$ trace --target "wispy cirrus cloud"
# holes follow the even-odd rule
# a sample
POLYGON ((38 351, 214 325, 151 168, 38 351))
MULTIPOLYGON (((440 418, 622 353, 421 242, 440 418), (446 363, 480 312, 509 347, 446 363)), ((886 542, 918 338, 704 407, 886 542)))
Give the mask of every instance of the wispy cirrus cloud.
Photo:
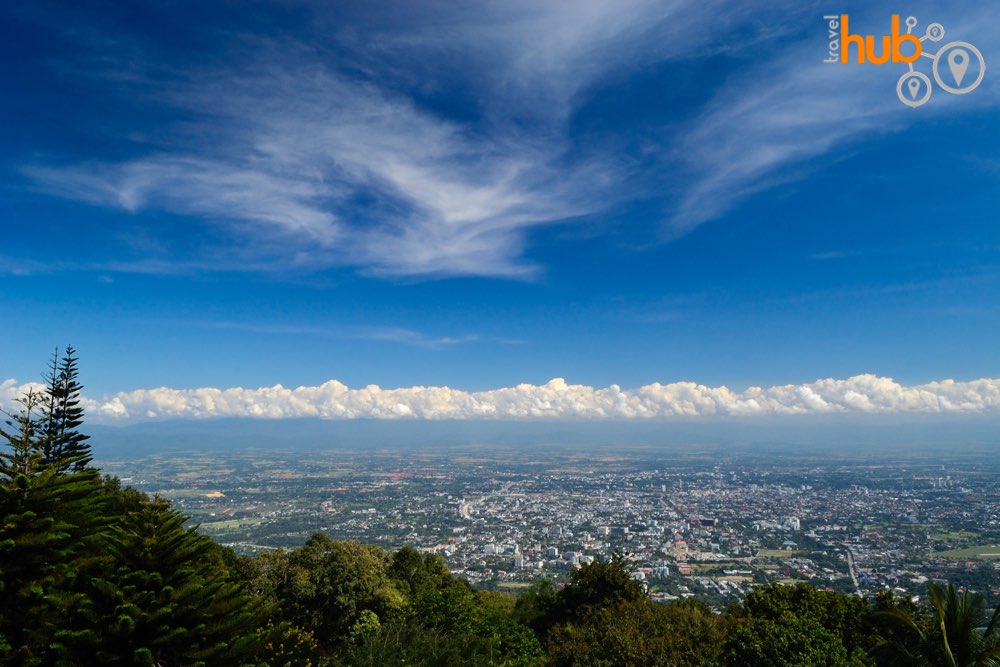
MULTIPOLYGON (((224 231, 247 270, 319 269, 343 265, 381 276, 476 276, 530 278, 543 269, 527 252, 532 229, 595 219, 636 200, 657 200, 669 213, 662 222, 671 238, 725 214, 745 198, 801 176, 869 136, 902 130, 918 119, 894 99, 895 78, 886 67, 850 68, 822 64, 825 44, 818 4, 787 1, 760 6, 710 0, 633 0, 623 3, 579 2, 417 5, 392 13, 360 8, 347 24, 315 4, 308 31, 291 38, 220 33, 232 54, 216 67, 142 67, 142 40, 129 41, 130 71, 104 70, 120 90, 130 91, 130 102, 174 109, 186 121, 148 130, 130 158, 110 162, 94 155, 57 163, 37 161, 22 170, 42 188, 61 196, 134 213, 159 210, 195 218, 224 231), (733 71, 698 108, 680 118, 664 108, 662 123, 643 139, 627 135, 628 117, 619 136, 592 137, 575 125, 576 115, 602 94, 602 86, 631 79, 656 64, 697 62, 724 55, 733 71), (655 146, 636 156, 627 146, 645 142, 655 146)), ((986 9, 964 10, 955 30, 973 40, 999 23, 986 9)), ((974 103, 996 105, 996 87, 983 86, 974 103)), ((920 110, 924 118, 949 106, 936 103, 920 110)), ((235 265, 210 258, 204 270, 235 265)), ((908 8, 924 16, 936 15, 926 5, 908 8)), ((872 11, 855 2, 859 22, 872 11)))
POLYGON ((525 229, 586 212, 595 202, 569 196, 568 187, 552 166, 560 147, 524 140, 477 137, 453 122, 421 112, 407 100, 354 83, 320 66, 305 75, 297 63, 289 63, 248 80, 232 81, 224 91, 197 82, 175 96, 175 102, 212 115, 212 119, 196 129, 201 147, 139 157, 122 163, 27 167, 24 172, 57 194, 133 212, 156 208, 203 218, 228 227, 236 243, 251 254, 277 255, 282 264, 309 267, 349 264, 387 275, 488 275, 514 277, 530 274, 535 268, 519 259, 525 229))
MULTIPOLYGON (((149 103, 171 106, 194 119, 144 136, 141 153, 128 160, 27 165, 23 172, 53 194, 135 213, 158 209, 200 219, 225 229, 251 270, 273 257, 275 267, 321 268, 341 264, 388 276, 476 275, 521 278, 533 276, 540 267, 525 259, 526 233, 533 228, 598 214, 641 188, 627 162, 612 149, 588 150, 585 158, 566 159, 579 139, 570 136, 569 117, 584 100, 583 92, 608 75, 723 44, 717 31, 747 18, 748 11, 717 12, 722 3, 633 1, 624 6, 601 3, 506 3, 502 6, 416 7, 387 22, 362 15, 351 29, 333 28, 335 59, 307 41, 242 36, 234 41, 233 50, 250 61, 199 70, 158 67, 144 76, 141 66, 131 66, 125 79, 115 67, 107 75, 149 103), (425 88, 466 89, 478 109, 474 119, 452 117, 418 103, 425 88), (447 71, 447 80, 439 80, 433 70, 447 71)), ((140 64, 141 42, 131 41, 130 53, 140 64)))
MULTIPOLYGON (((945 114, 960 113, 954 99, 939 90, 931 103, 916 112, 901 105, 895 94, 896 81, 906 70, 904 65, 860 66, 825 63, 822 14, 827 10, 817 9, 809 17, 818 28, 809 38, 794 40, 767 59, 759 61, 735 75, 715 92, 700 114, 684 127, 678 149, 686 187, 669 222, 671 235, 682 234, 707 221, 716 219, 748 196, 800 178, 820 168, 819 158, 839 156, 868 137, 900 132, 916 123, 945 114)), ((957 11, 948 28, 964 38, 987 44, 1000 25, 995 13, 968 4, 957 11)), ((984 85, 973 95, 961 98, 961 107, 968 112, 1000 105, 997 85, 984 85)), ((850 12, 855 26, 870 25, 876 31, 888 25, 889 12, 873 12, 867 8, 850 12)), ((923 27, 941 15, 940 5, 910 3, 905 12, 921 17, 923 27)), ((929 52, 938 47, 928 41, 925 45, 929 52)))
POLYGON ((220 321, 186 321, 184 322, 168 322, 164 324, 198 328, 227 330, 269 335, 315 336, 327 338, 342 338, 402 344, 420 348, 444 348, 477 341, 482 338, 476 334, 470 334, 447 336, 435 336, 404 327, 368 325, 329 325, 325 326, 311 325, 255 323, 220 321))
POLYGON ((226 161, 189 156, 155 155, 120 164, 88 164, 63 168, 32 166, 24 168, 25 173, 40 182, 47 184, 58 194, 91 203, 118 207, 133 213, 149 208, 161 208, 183 214, 218 220, 236 220, 255 225, 265 225, 279 232, 298 236, 323 247, 330 246, 338 236, 339 225, 332 214, 310 204, 323 198, 325 192, 318 184, 305 179, 264 170, 242 169, 226 161))

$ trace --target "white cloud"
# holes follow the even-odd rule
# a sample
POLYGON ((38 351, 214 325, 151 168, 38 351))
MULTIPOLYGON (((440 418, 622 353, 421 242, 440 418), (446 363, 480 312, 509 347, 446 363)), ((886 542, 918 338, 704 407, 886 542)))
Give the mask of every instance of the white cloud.
MULTIPOLYGON (((235 248, 217 251, 219 268, 231 270, 233 253, 250 270, 294 268, 348 265, 382 276, 460 275, 528 277, 540 268, 523 259, 528 230, 598 213, 651 187, 636 180, 615 146, 574 147, 569 125, 571 114, 587 101, 585 92, 612 74, 634 72, 651 63, 725 50, 724 33, 765 11, 733 8, 720 0, 634 0, 618 3, 586 2, 517 2, 494 5, 412 7, 375 20, 361 12, 357 24, 324 26, 312 43, 253 38, 232 48, 240 55, 219 70, 174 71, 168 81, 143 79, 141 66, 131 73, 132 92, 177 109, 193 120, 151 131, 137 147, 145 153, 123 161, 27 166, 23 172, 53 194, 136 213, 158 209, 206 220, 225 230, 235 248), (468 122, 431 111, 412 89, 446 87, 449 96, 468 94, 479 118, 468 122), (324 56, 320 45, 333 37, 335 59, 324 56)), ((141 271, 160 266, 141 261, 134 265, 141 271)))
POLYGON ((154 156, 116 165, 86 165, 64 169, 45 167, 28 167, 26 173, 40 181, 48 183, 60 194, 92 203, 116 206, 133 213, 156 205, 180 213, 225 220, 241 220, 255 224, 265 224, 328 246, 337 239, 339 228, 334 216, 309 204, 322 198, 324 192, 317 184, 304 179, 239 167, 233 164, 194 157, 154 156))
MULTIPOLYGON (((244 418, 394 419, 409 418, 432 420, 447 419, 530 420, 543 419, 659 419, 841 414, 970 414, 1000 412, 1000 379, 983 379, 965 382, 947 380, 906 387, 889 378, 868 374, 840 380, 824 379, 807 384, 749 388, 741 392, 689 382, 656 383, 625 391, 615 384, 605 388, 569 384, 557 378, 543 385, 525 384, 473 393, 447 387, 415 387, 384 389, 376 385, 352 389, 333 379, 319 386, 243 388, 143 389, 83 401, 89 418, 97 422, 118 423, 168 419, 244 418)), ((9 379, 0 384, 0 403, 10 408, 12 399, 28 388, 9 379)))
MULTIPOLYGON (((614 211, 621 202, 662 198, 672 236, 724 214, 746 197, 802 175, 823 156, 840 154, 873 134, 896 131, 936 115, 997 105, 997 87, 990 79, 959 105, 941 94, 920 110, 902 108, 895 96, 896 67, 844 67, 825 64, 825 31, 816 4, 784 0, 768 3, 733 3, 722 0, 514 1, 502 3, 418 3, 390 12, 361 9, 346 24, 317 9, 315 34, 302 34, 303 41, 231 36, 229 63, 214 70, 173 71, 161 81, 136 65, 126 90, 138 99, 179 110, 188 121, 149 130, 135 157, 122 161, 30 166, 24 171, 46 190, 67 197, 133 212, 163 210, 207 220, 224 229, 235 248, 189 264, 194 270, 275 270, 348 265, 378 275, 528 277, 539 271, 524 255, 531 229, 614 211), (665 108, 661 126, 641 130, 648 145, 640 157, 629 151, 628 119, 615 139, 574 135, 574 118, 602 90, 663 62, 696 64, 722 53, 733 63, 731 74, 686 121, 665 108), (441 113, 439 101, 462 108, 458 113, 441 113)), ((996 12, 968 3, 947 20, 949 33, 984 44, 997 29, 996 12)), ((858 25, 878 25, 889 13, 865 8, 855 14, 858 25)), ((926 23, 941 12, 928 2, 907 7, 926 23)), ((162 270, 171 263, 139 260, 121 270, 162 270)))
MULTIPOLYGON (((397 343, 423 348, 436 348, 454 346, 481 340, 478 334, 442 336, 432 336, 419 331, 402 327, 363 325, 338 325, 324 326, 289 324, 255 323, 224 321, 166 321, 173 326, 187 326, 211 329, 233 330, 261 334, 287 334, 301 336, 337 337, 373 341, 397 343)), ((502 339, 497 342, 511 343, 502 339)))
POLYGON ((18 412, 20 407, 16 400, 23 397, 30 391, 40 392, 44 390, 44 386, 39 383, 27 383, 19 384, 15 379, 9 379, 4 381, 0 382, 0 410, 6 411, 7 413, 14 414, 18 412))
POLYGON ((193 129, 198 145, 116 163, 26 167, 24 172, 55 194, 134 212, 157 208, 210 220, 226 229, 246 254, 280 257, 279 267, 349 264, 387 275, 464 275, 525 276, 535 269, 520 260, 523 230, 587 212, 596 205, 595 195, 583 196, 586 169, 576 168, 557 174, 552 164, 564 148, 559 141, 542 142, 516 137, 484 137, 469 133, 456 123, 422 112, 405 98, 352 81, 322 66, 285 60, 248 79, 193 81, 170 97, 174 104, 206 115, 210 119, 193 129), (368 209, 356 207, 358 198, 368 198, 368 209))

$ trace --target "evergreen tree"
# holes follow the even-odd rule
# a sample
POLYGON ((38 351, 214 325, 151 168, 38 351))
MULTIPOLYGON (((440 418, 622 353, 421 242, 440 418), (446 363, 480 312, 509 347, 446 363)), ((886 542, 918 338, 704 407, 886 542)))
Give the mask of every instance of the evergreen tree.
POLYGON ((69 347, 62 359, 54 354, 48 388, 42 393, 31 391, 17 401, 22 409, 8 416, 0 430, 0 438, 7 446, 0 451, 0 665, 216 665, 225 666, 307 664, 316 647, 311 636, 283 622, 260 628, 269 608, 253 601, 244 587, 233 581, 223 559, 224 549, 209 538, 182 526, 188 518, 171 509, 168 502, 125 488, 113 479, 102 480, 99 471, 86 465, 90 458, 86 437, 76 430, 82 421, 75 352, 69 347))
POLYGON ((53 353, 49 370, 45 375, 47 400, 44 407, 44 437, 43 444, 44 458, 47 463, 63 462, 77 471, 84 469, 91 462, 90 445, 85 442, 90 438, 77 430, 83 421, 83 410, 80 404, 80 394, 82 387, 78 381, 78 359, 72 346, 68 344, 63 356, 60 360, 58 349, 53 353))
POLYGON ((121 665, 212 665, 237 667, 247 663, 257 652, 263 636, 257 631, 267 610, 256 606, 244 588, 230 580, 217 545, 209 538, 183 526, 187 518, 170 507, 167 501, 157 498, 122 518, 104 541, 109 560, 105 572, 91 581, 94 605, 87 615, 98 642, 73 647, 72 656, 84 664, 121 665))
POLYGON ((62 473, 60 464, 46 464, 40 444, 43 420, 39 415, 42 397, 31 391, 19 401, 22 411, 9 419, 0 433, 10 447, 10 451, 0 453, 0 635, 0 664, 45 664, 45 657, 58 650, 68 614, 87 605, 85 595, 80 592, 81 583, 93 569, 97 542, 108 519, 105 511, 107 496, 101 492, 102 485, 97 471, 89 469, 74 473, 62 473))
MULTIPOLYGON (((40 436, 43 426, 43 419, 40 414, 43 397, 30 388, 26 395, 14 400, 22 408, 15 414, 4 411, 4 427, 0 429, 0 435, 11 449, 11 453, 0 453, 0 464, 4 466, 2 473, 12 478, 19 474, 25 474, 33 468, 33 455, 38 453, 40 436)), ((37 461, 41 461, 40 454, 37 461)))

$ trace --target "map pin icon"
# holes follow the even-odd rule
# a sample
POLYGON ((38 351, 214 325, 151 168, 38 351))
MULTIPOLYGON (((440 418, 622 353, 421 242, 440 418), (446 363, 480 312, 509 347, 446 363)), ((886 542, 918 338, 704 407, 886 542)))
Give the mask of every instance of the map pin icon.
POLYGON ((911 78, 907 83, 911 99, 916 100, 919 91, 920 85, 920 81, 915 78, 911 78))
POLYGON ((949 68, 955 80, 958 87, 960 87, 963 79, 968 69, 969 63, 969 54, 965 51, 961 49, 955 49, 948 55, 948 62, 949 68))

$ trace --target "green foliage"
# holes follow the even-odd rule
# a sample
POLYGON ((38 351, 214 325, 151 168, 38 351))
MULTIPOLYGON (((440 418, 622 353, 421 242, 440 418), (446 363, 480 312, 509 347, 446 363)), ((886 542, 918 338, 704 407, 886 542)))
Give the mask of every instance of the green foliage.
POLYGON ((122 489, 116 480, 102 480, 98 471, 88 467, 89 447, 76 428, 82 423, 75 355, 70 347, 61 361, 53 360, 49 386, 43 394, 32 392, 18 400, 21 410, 8 416, 0 433, 8 448, 0 456, 0 665, 184 664, 242 665, 265 654, 259 647, 258 610, 245 590, 231 580, 220 554, 221 548, 208 538, 182 526, 187 519, 161 500, 152 501, 132 489, 122 489))
POLYGON ((78 381, 78 361, 73 347, 68 345, 61 360, 57 349, 52 357, 49 370, 45 377, 47 384, 43 415, 44 438, 41 444, 45 463, 71 467, 77 471, 84 469, 91 462, 90 447, 86 442, 90 436, 79 433, 78 428, 83 422, 83 410, 80 404, 80 393, 83 387, 78 381))
POLYGON ((418 596, 428 591, 438 589, 449 584, 453 578, 448 569, 443 559, 437 554, 429 554, 421 555, 419 551, 411 547, 404 547, 394 552, 390 559, 388 573, 401 592, 410 597, 418 596))
POLYGON ((725 638, 727 620, 715 615, 702 603, 688 601, 665 605, 642 599, 619 603, 612 607, 597 608, 583 624, 557 626, 549 635, 547 664, 559 667, 601 667, 615 665, 630 665, 638 667, 710 667, 720 664, 721 645, 725 638))
POLYGON ((265 627, 257 629, 257 638, 258 654, 252 662, 271 667, 312 667, 318 663, 319 650, 313 634, 303 630, 287 622, 276 624, 269 620, 265 627))
POLYGON ((1000 667, 1000 605, 996 608, 985 624, 988 614, 984 595, 957 591, 951 582, 945 587, 933 583, 928 585, 931 612, 927 617, 912 607, 894 606, 883 610, 877 615, 891 624, 899 632, 877 648, 877 653, 886 657, 885 664, 902 665, 926 665, 932 667, 1000 667))
POLYGON ((533 631, 513 619, 514 598, 494 593, 476 593, 466 582, 451 575, 440 556, 432 554, 423 555, 410 547, 392 553, 387 571, 393 584, 404 598, 404 605, 393 614, 377 623, 374 615, 360 617, 350 634, 350 641, 336 648, 334 659, 338 665, 490 665, 516 667, 536 665, 543 654, 540 644, 533 631))
POLYGON ((502 659, 498 664, 522 667, 538 664, 544 653, 541 643, 531 628, 517 621, 514 614, 516 601, 512 596, 494 592, 476 592, 477 618, 476 632, 496 647, 502 659))
POLYGON ((92 579, 94 607, 92 616, 96 634, 102 639, 94 651, 95 664, 130 664, 150 658, 156 664, 183 664, 240 665, 256 651, 256 629, 263 620, 244 589, 229 580, 216 544, 209 538, 183 526, 186 518, 161 499, 155 499, 136 511, 125 514, 104 540, 110 563, 106 575, 92 579))
POLYGON ((85 579, 96 563, 95 555, 103 529, 111 520, 106 514, 107 500, 98 474, 94 469, 62 474, 63 466, 45 463, 41 448, 39 407, 42 399, 38 394, 30 393, 19 401, 23 409, 7 421, 0 433, 10 447, 10 452, 0 453, 0 627, 3 633, 0 651, 11 664, 38 664, 43 653, 59 645, 57 636, 66 612, 86 603, 78 590, 80 579, 85 579))
MULTIPOLYGON (((658 651, 635 629, 649 621, 649 617, 641 615, 652 610, 638 604, 646 601, 644 586, 633 578, 623 557, 618 553, 607 561, 599 561, 581 566, 571 573, 569 582, 559 591, 548 581, 539 582, 527 589, 518 600, 511 615, 513 619, 535 631, 540 639, 548 641, 550 663, 559 665, 586 664, 613 664, 627 653, 637 660, 639 655, 651 655, 658 651), (625 609, 635 613, 617 618, 612 610, 625 609), (622 647, 627 644, 631 645, 624 654, 622 647)), ((648 664, 640 661, 634 664, 648 664)))
POLYGON ((543 579, 534 583, 522 592, 518 598, 513 611, 514 618, 536 632, 540 637, 544 637, 548 630, 555 621, 557 607, 559 603, 559 593, 551 581, 547 579, 543 579))
POLYGON ((737 626, 729 636, 726 647, 727 664, 733 667, 861 667, 871 663, 861 651, 850 655, 837 635, 825 628, 813 618, 801 617, 790 612, 786 612, 776 618, 753 619, 749 624, 737 626))
POLYGON ((557 592, 551 584, 544 581, 529 588, 522 596, 515 611, 516 617, 544 637, 553 626, 563 623, 577 623, 585 619, 592 611, 617 605, 618 603, 638 600, 646 597, 643 584, 633 578, 623 557, 617 553, 609 560, 585 564, 572 571, 569 582, 557 592))
POLYGON ((749 594, 744 602, 729 611, 732 617, 744 620, 729 635, 726 648, 729 665, 750 667, 756 665, 781 666, 823 666, 836 667, 874 664, 863 648, 872 643, 868 605, 858 597, 820 591, 804 583, 791 587, 777 584, 758 588, 749 594))
POLYGON ((913 652, 919 641, 914 641, 921 636, 926 636, 932 626, 932 621, 928 615, 924 614, 914 602, 907 598, 897 596, 891 592, 881 592, 875 596, 875 605, 869 617, 872 634, 876 639, 869 651, 878 665, 891 665, 897 667, 920 667, 925 661, 914 656, 913 652))
POLYGON ((569 583, 560 591, 557 602, 557 612, 570 621, 582 618, 595 608, 611 607, 621 602, 635 601, 646 598, 643 584, 633 578, 625 560, 620 554, 615 554, 609 561, 598 561, 583 565, 571 573, 569 583))
POLYGON ((370 611, 381 621, 399 614, 405 605, 405 599, 388 575, 388 556, 382 549, 353 542, 337 542, 320 533, 315 533, 302 548, 290 552, 280 551, 260 555, 257 573, 251 574, 250 587, 264 596, 280 603, 282 616, 297 626, 314 633, 320 646, 327 651, 349 640, 351 630, 361 617, 362 612, 370 611))
POLYGON ((408 614, 410 618, 429 628, 448 634, 459 634, 472 632, 476 605, 473 590, 467 582, 451 575, 443 559, 437 554, 422 555, 413 548, 404 548, 393 553, 389 566, 389 574, 397 588, 406 596, 409 603, 408 614))
POLYGON ((430 667, 441 667, 473 665, 487 665, 495 667, 531 667, 539 664, 543 650, 531 631, 507 618, 505 628, 498 625, 475 625, 469 633, 448 633, 420 623, 396 618, 381 626, 377 632, 346 648, 334 657, 333 664, 342 665, 380 667, 386 665, 420 665, 430 667))
POLYGON ((333 664, 357 667, 381 667, 391 665, 407 665, 433 667, 445 667, 465 665, 492 664, 483 657, 476 638, 466 635, 455 636, 428 628, 422 624, 408 622, 398 617, 380 626, 378 632, 366 637, 360 642, 347 646, 333 658, 333 664))

